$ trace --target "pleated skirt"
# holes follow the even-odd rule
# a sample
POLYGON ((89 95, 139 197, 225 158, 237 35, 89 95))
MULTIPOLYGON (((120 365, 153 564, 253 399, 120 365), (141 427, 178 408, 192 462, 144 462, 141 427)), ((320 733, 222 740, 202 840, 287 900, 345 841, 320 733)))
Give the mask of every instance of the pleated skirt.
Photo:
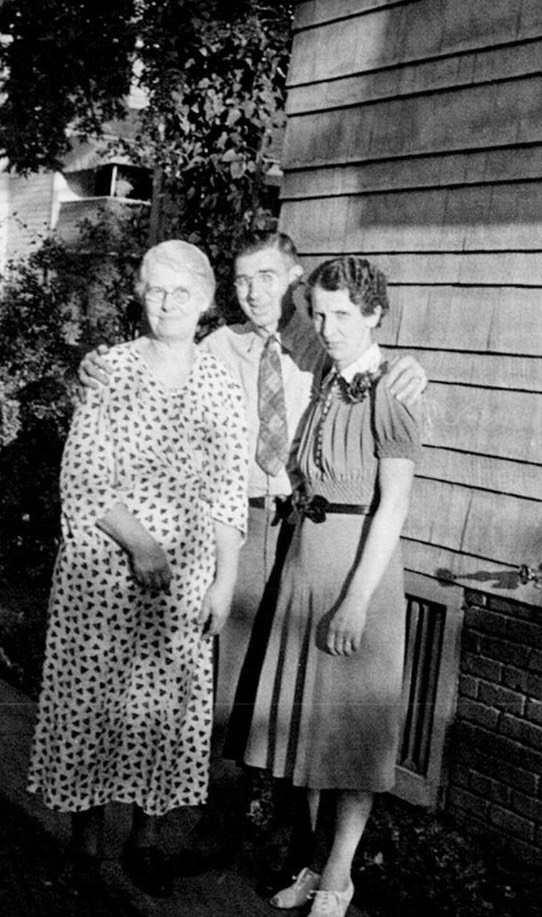
POLYGON ((317 524, 305 518, 297 526, 284 568, 272 627, 259 679, 253 713, 244 756, 245 764, 268 769, 277 777, 290 779, 294 785, 320 789, 348 789, 380 792, 392 789, 402 716, 402 681, 406 616, 401 551, 397 546, 370 603, 361 648, 349 657, 331 656, 324 649, 327 626, 363 547, 371 520, 365 516, 329 514, 325 522, 317 524))

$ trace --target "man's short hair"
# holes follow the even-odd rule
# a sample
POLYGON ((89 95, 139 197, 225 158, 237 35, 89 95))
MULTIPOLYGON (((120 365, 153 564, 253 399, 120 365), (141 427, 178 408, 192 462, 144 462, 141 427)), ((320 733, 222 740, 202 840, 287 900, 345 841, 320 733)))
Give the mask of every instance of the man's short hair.
POLYGON ((287 234, 273 230, 255 230, 245 232, 239 239, 236 246, 234 254, 234 260, 241 256, 272 248, 279 251, 294 263, 298 263, 299 261, 297 249, 292 239, 287 234))

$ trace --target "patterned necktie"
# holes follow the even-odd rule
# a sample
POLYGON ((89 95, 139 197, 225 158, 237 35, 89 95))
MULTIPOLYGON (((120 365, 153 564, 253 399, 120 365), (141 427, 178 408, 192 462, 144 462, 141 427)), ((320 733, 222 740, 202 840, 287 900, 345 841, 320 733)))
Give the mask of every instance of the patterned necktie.
POLYGON ((258 411, 260 423, 256 452, 256 462, 269 475, 276 476, 285 464, 288 457, 288 434, 285 399, 281 365, 280 344, 276 337, 272 335, 267 338, 260 360, 258 383, 258 411))

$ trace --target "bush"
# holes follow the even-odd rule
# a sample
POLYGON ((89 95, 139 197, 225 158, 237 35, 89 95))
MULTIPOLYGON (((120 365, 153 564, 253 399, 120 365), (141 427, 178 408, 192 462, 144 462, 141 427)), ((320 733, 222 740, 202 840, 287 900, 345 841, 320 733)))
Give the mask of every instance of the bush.
POLYGON ((82 353, 102 341, 115 342, 132 336, 140 323, 134 315, 133 274, 146 243, 146 227, 138 216, 123 220, 104 213, 97 223, 82 225, 77 246, 70 248, 51 237, 44 240, 39 249, 23 261, 9 264, 0 301, 0 669, 15 681, 28 680, 35 687, 44 627, 46 598, 58 543, 60 516, 58 481, 61 457, 76 394, 76 370, 82 353))

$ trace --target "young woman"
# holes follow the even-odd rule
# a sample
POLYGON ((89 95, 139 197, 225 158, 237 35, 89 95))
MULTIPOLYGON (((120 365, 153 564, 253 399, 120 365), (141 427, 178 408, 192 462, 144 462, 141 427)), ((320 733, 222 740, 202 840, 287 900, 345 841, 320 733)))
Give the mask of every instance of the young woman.
POLYGON ((262 670, 244 760, 247 765, 264 768, 306 790, 314 829, 322 793, 331 794, 335 808, 335 825, 331 846, 322 862, 313 861, 314 851, 306 850, 306 864, 292 886, 279 892, 271 901, 278 908, 297 907, 314 897, 311 914, 343 917, 354 892, 351 877, 352 859, 367 822, 374 793, 389 790, 393 784, 400 723, 405 607, 399 538, 408 507, 415 460, 419 451, 418 425, 412 410, 394 399, 380 380, 385 368, 371 333, 388 309, 385 276, 364 258, 344 256, 323 263, 308 279, 308 294, 314 325, 330 358, 329 371, 324 377, 296 449, 292 469, 297 526, 282 575, 276 612, 262 670))

